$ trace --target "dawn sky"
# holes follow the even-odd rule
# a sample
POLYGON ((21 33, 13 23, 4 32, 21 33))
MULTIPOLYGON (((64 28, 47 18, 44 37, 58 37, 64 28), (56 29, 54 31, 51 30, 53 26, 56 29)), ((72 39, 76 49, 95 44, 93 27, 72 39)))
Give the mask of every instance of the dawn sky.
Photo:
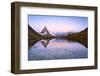
POLYGON ((67 32, 65 33, 72 32, 79 32, 85 29, 86 27, 87 29, 88 23, 88 18, 86 17, 81 17, 67 16, 49 16, 35 15, 29 15, 28 18, 28 22, 31 27, 37 32, 41 32, 44 27, 46 26, 49 31, 51 34, 58 33, 62 33, 65 32, 63 33, 67 32))

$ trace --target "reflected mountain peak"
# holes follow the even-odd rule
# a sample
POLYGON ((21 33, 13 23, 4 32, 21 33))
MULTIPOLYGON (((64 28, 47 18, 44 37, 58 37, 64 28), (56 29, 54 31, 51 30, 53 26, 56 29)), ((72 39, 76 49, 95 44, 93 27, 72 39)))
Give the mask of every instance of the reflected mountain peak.
POLYGON ((29 48, 28 57, 29 55, 28 59, 29 61, 32 60, 45 60, 60 59, 73 59, 84 58, 88 58, 88 52, 86 47, 78 42, 70 41, 69 41, 65 39, 59 39, 55 38, 57 39, 42 39, 38 41, 35 43, 34 44, 34 45, 29 48))
POLYGON ((41 40, 42 45, 46 48, 50 41, 50 39, 44 39, 46 40, 41 40))

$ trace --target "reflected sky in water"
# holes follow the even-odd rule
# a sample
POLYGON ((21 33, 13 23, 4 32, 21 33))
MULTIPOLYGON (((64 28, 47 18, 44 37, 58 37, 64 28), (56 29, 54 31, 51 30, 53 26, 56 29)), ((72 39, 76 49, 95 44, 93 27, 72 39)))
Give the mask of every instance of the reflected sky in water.
POLYGON ((41 40, 36 43, 30 47, 29 46, 28 53, 28 59, 29 61, 34 60, 48 60, 63 59, 75 59, 84 58, 88 58, 88 49, 83 45, 77 42, 70 41, 63 39, 55 39, 47 40, 43 39, 45 40, 41 40))

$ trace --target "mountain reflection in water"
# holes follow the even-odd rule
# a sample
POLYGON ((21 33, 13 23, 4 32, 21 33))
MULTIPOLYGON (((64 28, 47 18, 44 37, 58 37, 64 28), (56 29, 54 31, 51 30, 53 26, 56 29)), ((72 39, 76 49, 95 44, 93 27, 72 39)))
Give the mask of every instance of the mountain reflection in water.
POLYGON ((29 44, 28 55, 28 59, 29 61, 34 60, 48 60, 63 59, 75 59, 84 58, 88 58, 88 48, 81 44, 77 42, 69 41, 65 39, 62 39, 57 38, 53 39, 49 40, 51 39, 44 39, 37 41, 39 40, 35 41, 32 41, 30 46, 29 44))

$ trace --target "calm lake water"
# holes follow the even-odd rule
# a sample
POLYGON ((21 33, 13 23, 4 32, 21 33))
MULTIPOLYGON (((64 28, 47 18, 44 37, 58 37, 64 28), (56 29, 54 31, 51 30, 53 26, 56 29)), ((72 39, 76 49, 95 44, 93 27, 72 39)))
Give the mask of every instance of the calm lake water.
POLYGON ((63 59, 73 59, 84 58, 88 58, 88 48, 81 44, 77 42, 70 41, 63 39, 52 39, 50 40, 41 40, 36 43, 30 47, 29 46, 28 53, 28 59, 29 61, 34 60, 48 60, 63 59))

